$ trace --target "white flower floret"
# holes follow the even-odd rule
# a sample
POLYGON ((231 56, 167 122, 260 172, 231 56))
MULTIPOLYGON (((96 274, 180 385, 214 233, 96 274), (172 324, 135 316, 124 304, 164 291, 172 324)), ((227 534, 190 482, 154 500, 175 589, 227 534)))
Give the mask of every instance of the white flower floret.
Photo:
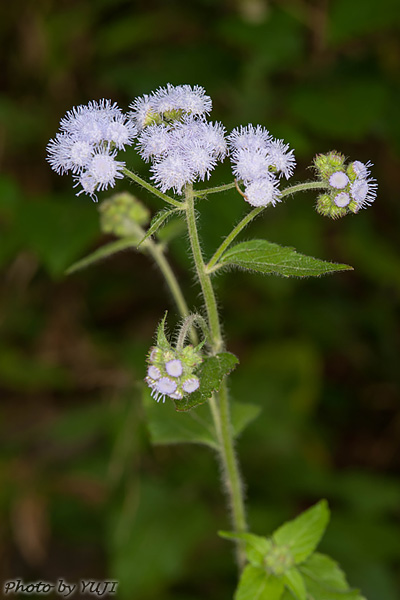
POLYGON ((124 162, 115 160, 116 152, 109 153, 108 148, 97 148, 88 166, 88 173, 97 181, 96 189, 100 191, 115 186, 115 180, 123 177, 122 169, 126 166, 124 162))
POLYGON ((329 178, 329 184, 333 187, 337 189, 343 189, 348 185, 349 181, 349 179, 347 175, 342 171, 335 171, 329 178))
POLYGON ((177 383, 173 380, 167 377, 163 377, 158 380, 157 380, 155 384, 155 388, 159 393, 164 395, 168 395, 175 392, 177 388, 177 383))
POLYGON ((240 126, 240 128, 235 128, 228 137, 228 143, 231 153, 234 154, 244 149, 252 151, 265 150, 272 139, 272 137, 267 130, 259 125, 258 124, 255 128, 251 123, 246 126, 240 126))
POLYGON ((351 200, 350 195, 345 192, 341 192, 335 196, 334 199, 334 203, 339 207, 344 207, 348 206, 351 200))
POLYGON ((164 124, 158 125, 151 125, 146 128, 139 134, 137 148, 139 153, 143 160, 147 161, 151 158, 159 159, 164 156, 167 155, 171 147, 172 138, 170 129, 164 124))
POLYGON ((292 175, 296 165, 296 161, 292 150, 289 150, 289 145, 285 144, 283 140, 273 140, 268 145, 268 154, 271 166, 275 167, 278 172, 284 175, 286 179, 289 179, 292 175))
POLYGON ((161 372, 159 368, 153 365, 150 365, 147 372, 148 376, 153 380, 157 380, 160 379, 161 375, 161 372))
POLYGON ((196 377, 191 377, 182 383, 182 387, 183 391, 189 394, 192 393, 198 389, 200 385, 199 379, 196 377))
POLYGON ((77 140, 65 133, 63 134, 57 134, 55 139, 50 140, 46 150, 48 154, 47 159, 50 164, 52 169, 61 175, 71 170, 74 174, 81 172, 86 167, 92 156, 93 152, 93 145, 85 141, 77 140))
POLYGON ((350 191, 351 195, 357 204, 358 208, 365 208, 373 203, 376 197, 377 191, 377 183, 374 178, 370 178, 366 179, 362 178, 358 179, 358 177, 351 186, 350 191))
POLYGON ((148 95, 144 95, 144 96, 136 98, 128 107, 132 110, 128 113, 128 117, 132 119, 138 128, 140 130, 144 128, 148 121, 150 117, 156 114, 152 97, 148 95))
POLYGON ((173 377, 179 377, 181 376, 183 372, 183 368, 182 363, 179 359, 172 359, 165 364, 165 368, 168 374, 173 377))
POLYGON ((169 84, 164 88, 160 88, 152 95, 152 101, 156 112, 162 114, 170 111, 179 110, 195 115, 201 115, 208 114, 212 108, 212 102, 210 97, 205 94, 205 89, 197 85, 193 88, 189 85, 174 86, 169 84))
POLYGON ((75 177, 75 181, 74 187, 81 185, 82 189, 76 195, 78 196, 83 193, 89 195, 94 202, 98 201, 96 194, 95 194, 97 187, 98 182, 89 171, 84 171, 77 177, 75 177))
POLYGON ((105 125, 104 140, 111 142, 115 145, 116 148, 124 150, 126 146, 132 145, 133 142, 137 134, 137 130, 132 121, 127 120, 126 116, 121 114, 116 116, 115 118, 111 120, 105 125))
POLYGON ((232 157, 233 167, 233 172, 237 179, 242 180, 245 184, 249 184, 254 180, 268 177, 269 171, 270 161, 268 156, 266 150, 260 149, 253 150, 241 149, 232 157))
POLYGON ((154 163, 151 168, 153 174, 152 178, 164 194, 168 189, 173 189, 176 193, 181 194, 182 192, 182 188, 188 183, 192 183, 195 178, 195 172, 192 166, 184 155, 178 152, 174 152, 162 159, 154 163))
POLYGON ((218 160, 223 160, 227 153, 227 143, 225 137, 226 131, 223 125, 218 122, 213 123, 211 122, 202 122, 200 125, 200 133, 203 144, 207 147, 213 148, 212 149, 213 156, 218 160))
POLYGON ((352 166, 353 170, 359 179, 366 179, 370 174, 370 170, 368 169, 374 165, 368 160, 367 163, 363 163, 360 161, 354 161, 351 166, 352 166))
POLYGON ((213 153, 213 148, 209 146, 205 146, 202 140, 191 139, 189 142, 189 139, 182 148, 182 152, 196 175, 200 180, 204 181, 205 178, 210 179, 211 171, 215 168, 217 161, 213 153))
POLYGON ((278 188, 279 182, 277 179, 270 177, 265 177, 252 181, 245 189, 245 198, 249 204, 255 207, 266 206, 269 204, 275 205, 279 200, 280 192, 278 188))

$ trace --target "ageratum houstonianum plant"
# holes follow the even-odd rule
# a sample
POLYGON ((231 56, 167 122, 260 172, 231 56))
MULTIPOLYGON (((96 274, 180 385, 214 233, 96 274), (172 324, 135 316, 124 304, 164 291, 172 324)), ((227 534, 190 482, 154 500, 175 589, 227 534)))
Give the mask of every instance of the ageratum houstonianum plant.
POLYGON ((287 277, 318 276, 352 268, 347 265, 325 262, 259 238, 237 243, 236 238, 257 215, 299 192, 314 189, 317 193, 316 210, 321 214, 335 219, 368 207, 376 198, 377 185, 370 173, 371 164, 347 160, 337 151, 317 155, 313 162, 315 180, 287 186, 282 184, 292 177, 296 164, 293 150, 282 140, 274 139, 264 126, 240 125, 228 134, 223 124, 207 120, 213 103, 200 86, 168 85, 133 101, 127 115, 111 100, 93 101, 73 109, 61 120, 60 131, 47 147, 49 164, 59 174, 71 173, 78 195, 84 193, 97 202, 99 193, 114 187, 118 179, 127 178, 162 200, 166 205, 150 220, 150 210, 128 192, 113 195, 99 205, 102 230, 119 238, 72 266, 70 273, 125 248, 132 248, 144 253, 156 262, 168 286, 181 318, 181 326, 172 339, 166 335, 166 313, 157 328, 155 341, 147 356, 147 373, 144 384, 144 400, 154 443, 199 442, 216 449, 222 466, 223 482, 231 513, 232 531, 219 534, 235 542, 239 579, 235 600, 346 600, 362 598, 357 590, 350 589, 343 573, 335 561, 315 551, 330 518, 327 503, 323 500, 275 531, 267 538, 248 532, 243 492, 243 482, 235 450, 235 438, 257 414, 255 406, 230 402, 227 381, 229 374, 238 364, 238 359, 227 350, 214 288, 214 274, 228 267, 287 277), (204 258, 197 229, 204 198, 234 188, 250 209, 225 237, 212 256, 204 258), (201 312, 189 310, 184 295, 167 259, 166 245, 173 232, 166 222, 173 216, 183 220, 187 229, 191 255, 203 301, 201 312), (150 168, 149 182, 128 169, 121 156, 127 146, 133 145, 150 168), (216 165, 227 158, 232 164, 232 181, 217 187, 204 187, 216 165))

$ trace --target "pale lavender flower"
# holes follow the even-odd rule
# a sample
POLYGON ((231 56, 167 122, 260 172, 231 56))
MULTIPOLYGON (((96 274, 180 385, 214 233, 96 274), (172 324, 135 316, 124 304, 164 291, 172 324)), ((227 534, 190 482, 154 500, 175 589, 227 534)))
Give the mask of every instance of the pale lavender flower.
POLYGON ((284 175, 286 179, 289 179, 292 175, 296 165, 296 161, 292 150, 289 150, 289 145, 285 144, 283 140, 273 140, 268 144, 267 148, 270 165, 276 169, 279 173, 284 175))
POLYGON ((278 188, 280 182, 275 178, 270 176, 257 179, 251 182, 245 189, 245 198, 249 204, 255 207, 267 206, 269 204, 275 205, 279 200, 280 192, 278 188))
POLYGON ((357 208, 365 208, 372 204, 376 198, 377 190, 377 183, 375 179, 371 177, 367 178, 357 178, 351 186, 350 191, 351 195, 357 204, 357 208))
POLYGON ((165 368, 168 374, 172 377, 179 377, 181 376, 183 372, 183 368, 182 363, 179 359, 172 359, 165 364, 165 368))
POLYGON ((133 144, 133 142, 137 135, 137 129, 132 121, 128 120, 126 116, 122 114, 116 116, 105 124, 104 131, 104 140, 112 144, 119 150, 125 150, 125 146, 129 146, 133 144))
POLYGON ((341 192, 335 196, 334 199, 334 203, 339 207, 345 207, 349 205, 351 200, 350 195, 345 192, 341 192))
POLYGON ((360 161, 354 161, 351 165, 355 173, 359 179, 366 179, 370 174, 370 170, 369 168, 373 166, 373 165, 374 164, 369 161, 365 162, 367 163, 363 163, 360 161))
POLYGON ((342 171, 335 171, 329 178, 329 184, 333 187, 337 189, 345 189, 349 182, 349 179, 347 175, 342 171))
POLYGON ((132 119, 137 126, 138 130, 142 130, 145 126, 149 124, 149 120, 156 114, 152 97, 148 95, 144 95, 144 96, 136 98, 128 107, 132 110, 128 113, 128 117, 132 119))
POLYGON ((194 181, 196 175, 193 167, 182 153, 178 152, 169 153, 165 158, 157 161, 152 165, 151 170, 153 174, 151 178, 161 190, 164 194, 167 190, 172 189, 178 194, 182 194, 182 189, 185 185, 194 181))
POLYGON ((232 158, 233 166, 233 172, 236 178, 242 181, 247 185, 255 180, 267 177, 271 173, 269 172, 270 162, 266 149, 247 150, 249 149, 239 149, 232 158))
POLYGON ((172 111, 181 110, 189 114, 196 115, 201 115, 208 114, 212 108, 212 102, 210 97, 205 94, 205 90, 200 86, 194 86, 193 88, 189 85, 174 86, 169 84, 164 88, 159 88, 152 96, 152 101, 154 108, 157 113, 162 114, 172 111))
POLYGON ((77 140, 64 133, 58 133, 55 139, 51 139, 47 147, 47 159, 53 170, 62 175, 70 171, 75 174, 80 172, 86 167, 92 156, 94 145, 84 140, 77 140))
POLYGON ((267 130, 259 125, 258 124, 255 128, 251 123, 246 126, 240 126, 240 128, 235 128, 228 137, 228 143, 231 154, 234 155, 242 150, 256 151, 259 150, 267 150, 268 144, 272 141, 272 137, 267 130))
POLYGON ((182 388, 184 392, 188 393, 192 393, 198 389, 200 385, 200 380, 196 377, 192 377, 187 379, 182 383, 182 388))
POLYGON ((212 148, 212 153, 215 158, 222 161, 225 157, 227 153, 227 143, 225 137, 226 131, 223 125, 218 122, 213 123, 204 121, 200 125, 201 137, 205 146, 212 148))
POLYGON ((138 138, 137 148, 140 155, 146 162, 151 159, 159 159, 166 156, 171 148, 171 142, 173 141, 170 129, 164 123, 159 125, 150 125, 142 130, 138 138))

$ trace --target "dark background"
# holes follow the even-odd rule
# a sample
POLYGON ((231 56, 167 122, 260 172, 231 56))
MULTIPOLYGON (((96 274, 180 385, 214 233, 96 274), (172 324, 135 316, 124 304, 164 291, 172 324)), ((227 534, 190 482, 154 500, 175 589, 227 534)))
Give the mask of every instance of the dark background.
MULTIPOLYGON (((291 280, 232 273, 218 277, 217 288, 228 346, 242 360, 230 383, 233 397, 262 405, 262 416, 243 433, 238 445, 246 481, 251 530, 264 535, 323 496, 334 512, 321 548, 342 563, 352 585, 361 587, 368 600, 397 600, 400 596, 400 502, 399 321, 400 261, 398 252, 400 120, 400 13, 397 0, 330 0, 257 0, 131 1, 15 0, 0 6, 1 57, 0 134, 0 400, 0 581, 18 577, 27 581, 119 578, 119 598, 141 600, 231 599, 236 580, 231 545, 215 536, 218 529, 230 528, 213 455, 199 446, 151 446, 139 397, 145 357, 157 323, 168 306, 172 327, 175 312, 158 272, 143 255, 124 253, 74 276, 64 277, 65 268, 109 239, 99 232, 97 206, 85 196, 75 197, 70 177, 57 177, 45 161, 45 147, 66 110, 93 99, 110 98, 126 110, 132 99, 169 82, 203 85, 214 102, 212 118, 222 120, 228 129, 240 124, 259 123, 295 147, 298 166, 293 182, 311 177, 308 168, 315 153, 338 149, 353 159, 374 162, 373 175, 379 182, 378 198, 372 208, 338 221, 325 220, 314 212, 315 196, 302 194, 269 210, 249 228, 243 237, 263 237, 320 258, 352 264, 354 271, 314 280, 291 280)), ((204 250, 208 255, 247 209, 239 195, 232 191, 203 202, 201 230, 204 250)), ((200 305, 188 259, 184 236, 172 243, 169 257, 193 307, 200 305)), ((211 185, 231 181, 228 163, 216 169, 211 185)), ((147 167, 130 151, 127 164, 146 177, 147 167)), ((129 185, 155 211, 161 204, 129 185)))

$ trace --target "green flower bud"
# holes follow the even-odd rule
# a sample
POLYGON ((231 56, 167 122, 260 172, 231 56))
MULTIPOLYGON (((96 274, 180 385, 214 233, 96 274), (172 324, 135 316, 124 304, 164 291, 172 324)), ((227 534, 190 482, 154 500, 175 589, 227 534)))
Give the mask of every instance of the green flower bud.
POLYGON ((112 196, 107 200, 99 205, 101 230, 105 233, 111 233, 119 237, 137 237, 139 242, 142 238, 144 234, 140 227, 147 224, 150 220, 150 211, 139 200, 129 193, 123 192, 112 196))
POLYGON ((347 213, 347 207, 343 206, 338 206, 334 200, 335 196, 328 194, 323 194, 318 197, 316 207, 317 212, 323 216, 326 216, 335 219, 345 216, 347 213))
POLYGON ((316 169, 319 176, 324 180, 328 180, 331 175, 336 171, 343 168, 344 163, 345 159, 344 155, 335 151, 332 151, 326 154, 320 154, 315 157, 314 161, 314 165, 316 169))
POLYGON ((266 555, 264 559, 264 564, 266 571, 277 576, 282 575, 290 569, 295 563, 292 555, 288 546, 280 546, 272 545, 271 549, 266 555))

